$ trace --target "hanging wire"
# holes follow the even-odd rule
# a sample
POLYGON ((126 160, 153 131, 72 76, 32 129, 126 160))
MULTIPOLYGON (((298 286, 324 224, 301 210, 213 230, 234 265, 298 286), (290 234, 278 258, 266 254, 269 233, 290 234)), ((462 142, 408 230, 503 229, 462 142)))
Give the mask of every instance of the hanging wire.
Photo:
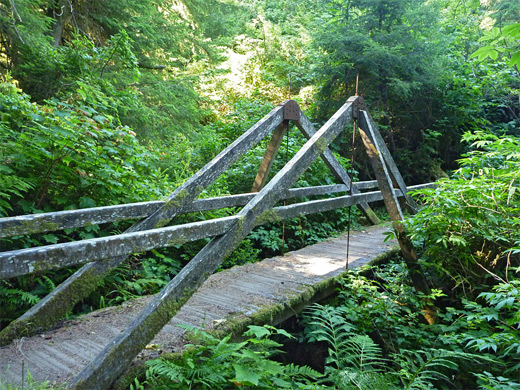
MULTIPOLYGON (((352 182, 354 162, 355 150, 355 144, 357 125, 357 120, 354 120, 352 139, 351 152, 351 158, 349 170, 350 184, 349 192, 352 197, 353 194, 353 182, 352 182)), ((350 268, 349 267, 349 260, 350 240, 351 224, 352 220, 351 215, 351 210, 352 206, 349 206, 348 211, 347 237, 346 263, 346 269, 350 268)), ((359 72, 356 77, 356 83, 355 96, 359 96, 358 94, 359 80, 359 72)))
MULTIPOLYGON (((290 124, 286 123, 286 147, 285 154, 286 164, 288 163, 289 157, 289 125, 290 124)), ((285 221, 283 221, 282 224, 282 237, 281 252, 281 256, 284 256, 285 250, 285 221)), ((291 74, 289 74, 289 83, 288 98, 290 101, 291 97, 291 74)), ((283 205, 286 206, 286 201, 284 198, 283 205)))
MULTIPOLYGON (((349 171, 350 182, 349 195, 352 196, 353 194, 353 184, 352 180, 353 174, 354 159, 355 151, 355 141, 357 125, 357 121, 354 121, 353 131, 352 138, 351 155, 349 171)), ((346 270, 349 266, 349 259, 350 241, 351 225, 352 219, 351 212, 352 206, 348 206, 348 214, 347 235, 347 239, 346 262, 346 270)))

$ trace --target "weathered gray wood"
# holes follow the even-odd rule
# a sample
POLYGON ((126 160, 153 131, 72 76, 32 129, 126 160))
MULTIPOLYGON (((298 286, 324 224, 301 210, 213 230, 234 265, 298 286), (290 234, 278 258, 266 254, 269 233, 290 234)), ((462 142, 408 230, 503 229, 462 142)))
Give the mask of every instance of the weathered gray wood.
POLYGON ((268 215, 273 220, 284 220, 300 216, 324 212, 360 204, 362 202, 370 202, 379 201, 383 199, 382 193, 379 190, 374 192, 370 192, 352 195, 344 195, 344 196, 327 199, 323 199, 294 204, 292 205, 274 208, 268 215))
POLYGON ((239 217, 232 216, 212 220, 190 223, 181 225, 123 234, 112 236, 26 249, 4 252, 0 253, 0 279, 11 278, 40 271, 48 270, 82 264, 92 261, 146 251, 157 248, 178 245, 200 239, 224 234, 239 217))
POLYGON ((269 210, 282 195, 326 148, 352 119, 353 103, 358 99, 354 97, 349 100, 302 148, 280 172, 238 213, 239 219, 225 235, 215 238, 206 245, 155 298, 132 324, 94 359, 75 379, 70 387, 74 389, 94 389, 105 388, 124 371, 134 358, 169 320, 192 293, 208 276, 216 270, 226 256, 230 254, 255 225, 257 217, 269 210))
POLYGON ((104 223, 132 219, 139 219, 148 216, 164 205, 164 201, 155 201, 151 202, 146 202, 102 207, 64 211, 48 213, 27 215, 4 218, 0 218, 0 238, 54 231, 104 223))
MULTIPOLYGON (((4 218, 0 218, 0 238, 61 230, 130 219, 140 219, 148 216, 164 205, 165 201, 153 201, 111 206, 107 206, 94 208, 64 211, 4 218)), ((245 205, 254 197, 255 193, 249 193, 196 200, 186 208, 185 213, 205 211, 241 206, 245 205)), ((347 185, 330 185, 290 189, 282 199, 287 199, 298 197, 329 194, 349 191, 347 185)), ((356 182, 353 185, 359 189, 371 189, 377 187, 377 180, 356 182)))
MULTIPOLYGON (((0 345, 4 345, 21 335, 32 335, 40 329, 47 329, 55 323, 55 319, 63 316, 68 310, 67 305, 49 305, 48 301, 61 302, 75 301, 76 296, 86 296, 100 280, 96 277, 119 264, 117 258, 115 260, 109 259, 105 261, 88 263, 67 280, 61 284, 54 290, 52 295, 47 295, 18 319, 13 321, 0 332, 0 345), (72 284, 76 280, 84 280, 84 283, 72 284), (49 310, 55 311, 49 316, 49 310)), ((292 218, 314 212, 321 212, 331 210, 338 207, 346 207, 356 203, 355 199, 368 202, 382 199, 381 192, 367 193, 362 196, 358 194, 354 195, 351 202, 349 195, 338 200, 332 199, 312 202, 310 208, 306 203, 293 205, 274 209, 272 213, 264 216, 261 220, 257 219, 257 224, 271 222, 283 219, 292 218)), ((347 188, 343 185, 313 187, 292 189, 288 191, 288 196, 307 196, 338 192, 346 192, 347 188)), ((238 198, 241 202, 252 199, 253 194, 227 197, 227 201, 235 202, 238 198)), ((425 184, 409 187, 410 190, 433 187, 434 183, 425 184)), ((358 182, 363 187, 373 186, 373 182, 358 182)), ((210 207, 211 203, 206 202, 204 207, 210 207)), ((202 201, 212 201, 210 198, 202 201)))
MULTIPOLYGON (((279 105, 220 153, 210 162, 170 195, 164 205, 144 220, 134 225, 126 231, 128 233, 162 227, 166 226, 172 218, 184 212, 197 196, 229 167, 283 121, 284 115, 284 107, 279 105)), ((78 302, 94 290, 99 285, 106 274, 125 260, 127 256, 119 256, 104 261, 96 265, 86 264, 77 272, 67 279, 63 286, 48 294, 31 312, 32 317, 25 317, 24 324, 31 324, 31 329, 42 328, 62 317, 78 302), (65 296, 69 297, 68 301, 61 301, 60 296, 65 296)), ((23 323, 14 320, 10 325, 0 332, 0 342, 6 342, 23 323)))
MULTIPOLYGON (((352 185, 352 181, 348 174, 328 148, 327 148, 322 155, 322 159, 337 179, 343 182, 349 189, 352 185)), ((309 139, 316 133, 314 127, 307 117, 300 110, 300 117, 299 121, 295 121, 296 126, 301 130, 305 137, 309 139)), ((367 203, 363 203, 359 205, 361 211, 373 225, 380 223, 381 222, 367 203)), ((353 186, 352 191, 353 194, 360 193, 357 187, 353 186)), ((358 108, 356 106, 353 110, 358 108)))
MULTIPOLYGON (((359 131, 367 152, 368 157, 378 181, 379 187, 382 193, 384 202, 389 215, 392 221, 392 225, 395 232, 404 259, 410 274, 414 287, 428 296, 430 291, 420 265, 418 261, 418 257, 411 241, 406 233, 406 229, 402 221, 404 218, 397 197, 393 188, 392 181, 389 174, 384 160, 380 152, 374 144, 364 129, 368 129, 370 125, 366 111, 360 111, 359 131)), ((408 196, 404 192, 403 196, 408 196)))
POLYGON ((355 182, 353 183, 355 187, 359 190, 370 189, 378 188, 378 185, 377 180, 373 180, 369 181, 365 181, 355 182))
POLYGON ((392 181, 388 172, 384 159, 377 146, 377 145, 372 142, 372 137, 369 137, 371 125, 366 111, 360 111, 359 124, 359 131, 373 170, 377 179, 379 188, 383 194, 385 205, 392 221, 404 220, 403 214, 396 196, 393 190, 392 181))
MULTIPOLYGON (((352 195, 348 195, 327 199, 323 199, 299 203, 287 206, 273 208, 272 212, 266 213, 266 217, 269 217, 269 222, 294 218, 300 216, 324 212, 360 204, 364 202, 373 202, 383 200, 383 195, 381 191, 374 191, 372 192, 360 193, 352 195)), ((436 183, 427 183, 408 187, 409 192, 410 191, 434 187, 436 183)), ((400 198, 404 196, 401 190, 394 189, 395 196, 400 198)), ((256 224, 264 224, 263 220, 259 217, 256 224)))
POLYGON ((407 194, 408 190, 400 172, 379 131, 376 124, 368 111, 363 111, 363 115, 367 134, 380 153, 387 167, 393 181, 397 186, 405 195, 404 197, 405 201, 404 203, 409 212, 415 214, 418 210, 418 206, 411 196, 407 194))
MULTIPOLYGON (((81 264, 100 259, 134 253, 174 245, 199 239, 223 234, 233 221, 238 220, 239 216, 231 216, 217 219, 140 232, 126 233, 114 236, 79 241, 0 253, 0 279, 11 278, 38 271, 48 270, 81 264)), ((276 208, 256 220, 257 225, 335 209, 355 205, 364 202, 378 201, 383 199, 381 192, 377 191, 322 200, 317 200, 276 208)), ((402 196, 401 191, 396 191, 396 196, 402 196)), ((342 185, 336 185, 331 187, 342 187, 342 185)), ((428 185, 415 186, 423 188, 428 185)))
POLYGON ((274 131, 271 139, 259 168, 258 172, 251 190, 251 192, 258 192, 264 186, 269 174, 284 136, 288 128, 288 122, 284 120, 274 131))

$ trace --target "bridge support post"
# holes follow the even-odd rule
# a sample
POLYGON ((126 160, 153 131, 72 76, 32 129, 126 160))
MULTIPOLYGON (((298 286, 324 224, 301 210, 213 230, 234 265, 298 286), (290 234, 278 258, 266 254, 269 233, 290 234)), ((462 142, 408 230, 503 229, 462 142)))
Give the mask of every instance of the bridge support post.
MULTIPOLYGON (((392 180, 388 171, 386 162, 379 143, 380 135, 378 130, 366 111, 360 111, 359 124, 359 130, 370 162, 381 190, 386 208, 390 216, 395 233, 413 283, 415 289, 429 296, 430 290, 418 261, 418 257, 411 241, 408 236, 404 225, 401 221, 404 219, 403 214, 394 190, 392 180)), ((402 194, 406 196, 406 191, 402 194)))

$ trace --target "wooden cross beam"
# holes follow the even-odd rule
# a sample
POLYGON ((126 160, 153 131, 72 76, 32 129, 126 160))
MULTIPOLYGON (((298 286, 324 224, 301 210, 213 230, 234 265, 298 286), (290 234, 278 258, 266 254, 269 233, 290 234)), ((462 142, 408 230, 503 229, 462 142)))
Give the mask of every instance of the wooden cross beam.
MULTIPOLYGON (((284 122, 275 130, 259 168, 259 170, 252 188, 252 192, 257 192, 265 185, 268 175, 273 164, 282 141, 283 137, 287 130, 289 121, 293 121, 297 127, 308 140, 316 133, 313 125, 301 110, 295 100, 289 100, 283 103, 285 108, 284 113, 284 122)), ((347 187, 347 191, 352 191, 352 194, 360 194, 359 190, 353 182, 346 171, 333 154, 328 146, 320 156, 331 171, 333 175, 347 187)), ((370 207, 367 202, 361 202, 358 206, 367 219, 374 225, 380 223, 379 219, 370 207)), ((357 102, 353 109, 353 116, 358 110, 357 102)))

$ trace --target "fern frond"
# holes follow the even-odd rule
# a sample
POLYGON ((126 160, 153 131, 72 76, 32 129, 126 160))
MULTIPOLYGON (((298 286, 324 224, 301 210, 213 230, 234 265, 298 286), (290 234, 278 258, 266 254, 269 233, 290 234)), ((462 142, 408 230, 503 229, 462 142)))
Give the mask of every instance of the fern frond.
POLYGON ((308 366, 299 366, 292 363, 285 366, 285 372, 290 378, 294 378, 305 377, 314 379, 323 377, 324 375, 318 371, 315 370, 308 366))
POLYGON ((368 335, 354 335, 348 339, 345 346, 350 353, 345 357, 348 364, 356 368, 358 371, 363 372, 378 371, 383 364, 382 353, 381 348, 376 344, 372 340, 368 335))
POLYGON ((338 373, 338 388, 343 389, 377 390, 394 390, 401 389, 395 385, 395 379, 391 375, 378 372, 361 372, 353 370, 345 370, 338 373))
MULTIPOLYGON (((4 286, 0 285, 0 302, 7 304, 26 304, 33 305, 37 303, 40 299, 39 297, 33 294, 19 289, 13 288, 5 287, 5 283, 4 286)), ((4 283, 8 282, 2 281, 4 283)))
POLYGON ((317 304, 313 304, 307 311, 307 315, 312 316, 313 320, 309 323, 313 328, 311 333, 317 341, 326 341, 329 345, 329 361, 335 364, 338 369, 342 369, 344 362, 350 354, 350 350, 348 344, 349 339, 356 335, 351 331, 355 328, 346 321, 344 315, 346 314, 345 309, 341 307, 324 306, 317 304))
POLYGON ((417 351, 401 350, 401 358, 405 358, 401 362, 401 368, 400 372, 407 381, 404 388, 406 390, 419 390, 433 388, 433 383, 438 380, 443 380, 450 383, 450 379, 445 373, 458 368, 458 364, 454 361, 458 354, 453 354, 449 351, 438 349, 433 349, 429 350, 417 351))

